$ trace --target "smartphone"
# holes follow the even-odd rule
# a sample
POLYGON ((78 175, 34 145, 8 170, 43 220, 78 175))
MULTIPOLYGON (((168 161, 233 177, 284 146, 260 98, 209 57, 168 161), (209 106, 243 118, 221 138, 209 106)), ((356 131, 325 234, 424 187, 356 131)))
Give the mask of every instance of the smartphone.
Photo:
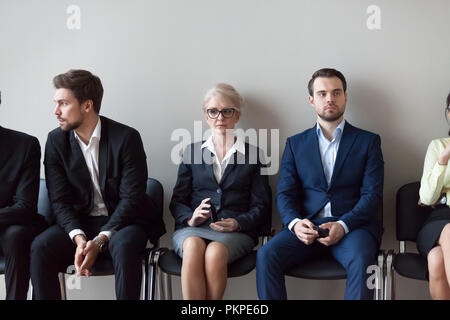
POLYGON ((209 202, 210 206, 210 219, 211 223, 217 222, 217 212, 215 206, 209 202))
POLYGON ((325 228, 321 228, 314 225, 313 228, 314 230, 318 231, 319 235, 319 238, 324 238, 329 236, 329 229, 325 228))

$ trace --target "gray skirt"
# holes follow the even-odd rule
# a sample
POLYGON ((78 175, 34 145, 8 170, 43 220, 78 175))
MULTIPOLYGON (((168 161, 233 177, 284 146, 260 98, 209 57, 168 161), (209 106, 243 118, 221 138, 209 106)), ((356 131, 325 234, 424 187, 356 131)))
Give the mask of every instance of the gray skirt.
POLYGON ((229 256, 228 263, 233 262, 251 252, 255 245, 254 240, 246 234, 239 232, 219 232, 210 228, 208 224, 207 224, 196 227, 185 227, 177 230, 173 235, 172 242, 174 250, 178 256, 183 257, 183 251, 182 249, 184 240, 189 237, 196 236, 205 239, 207 242, 214 241, 224 244, 229 250, 229 256))

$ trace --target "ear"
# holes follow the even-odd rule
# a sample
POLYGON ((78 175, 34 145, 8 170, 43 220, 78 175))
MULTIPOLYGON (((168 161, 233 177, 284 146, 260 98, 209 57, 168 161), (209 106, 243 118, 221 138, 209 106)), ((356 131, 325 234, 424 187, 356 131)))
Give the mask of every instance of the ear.
POLYGON ((311 96, 308 97, 308 98, 311 105, 314 107, 314 98, 311 96))
POLYGON ((241 113, 240 112, 236 112, 236 122, 238 122, 240 118, 241 113))
POLYGON ((87 113, 91 111, 92 110, 93 112, 93 102, 92 100, 89 100, 85 101, 82 105, 82 110, 83 110, 87 113))

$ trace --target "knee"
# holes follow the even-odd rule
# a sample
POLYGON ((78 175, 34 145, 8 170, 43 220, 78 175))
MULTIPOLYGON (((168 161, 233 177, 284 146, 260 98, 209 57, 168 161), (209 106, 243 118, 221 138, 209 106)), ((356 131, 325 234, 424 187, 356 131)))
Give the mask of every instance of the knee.
POLYGON ((128 259, 140 258, 141 257, 140 244, 138 245, 132 241, 124 240, 120 241, 110 241, 109 246, 108 244, 108 249, 112 257, 119 258, 123 258, 121 257, 128 259))
POLYGON ((223 244, 218 242, 213 242, 208 245, 208 246, 205 253, 205 264, 208 265, 219 264, 217 263, 223 264, 227 264, 228 259, 229 255, 229 251, 227 247, 223 244))
POLYGON ((353 268, 355 270, 362 271, 363 274, 365 274, 369 266, 375 264, 375 256, 376 255, 371 252, 357 252, 349 261, 349 268, 353 268))
POLYGON ((440 247, 436 247, 432 249, 428 255, 427 259, 429 272, 429 275, 431 279, 439 279, 445 277, 445 271, 444 258, 442 253, 442 249, 440 247))
POLYGON ((30 252, 32 257, 48 248, 49 242, 46 238, 40 235, 36 237, 31 244, 31 247, 30 252))
POLYGON ((268 245, 263 246, 257 250, 257 265, 266 265, 272 262, 276 262, 278 260, 277 257, 276 250, 272 250, 268 245))
MULTIPOLYGON (((450 241, 450 223, 449 223, 445 225, 441 233, 440 238, 441 239, 449 239, 450 241)), ((450 242, 446 241, 442 241, 444 242, 440 242, 440 243, 445 245, 445 244, 450 242)))
POLYGON ((183 248, 183 257, 187 254, 198 253, 202 253, 204 252, 206 248, 206 244, 204 240, 199 237, 193 236, 185 239, 182 246, 183 248))
POLYGON ((3 247, 5 254, 10 253, 26 250, 29 251, 32 239, 30 232, 30 230, 25 227, 21 226, 10 226, 5 230, 3 238, 4 238, 3 247))

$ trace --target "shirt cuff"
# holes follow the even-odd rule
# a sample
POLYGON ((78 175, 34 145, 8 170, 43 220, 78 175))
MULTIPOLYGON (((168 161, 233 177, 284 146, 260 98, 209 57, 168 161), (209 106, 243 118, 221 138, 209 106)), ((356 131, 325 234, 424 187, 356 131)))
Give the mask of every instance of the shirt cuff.
POLYGON ((86 235, 83 230, 79 229, 75 229, 69 232, 69 237, 71 238, 72 242, 74 241, 74 237, 77 235, 81 234, 82 235, 86 238, 87 238, 86 235))
POLYGON ((101 232, 100 233, 100 234, 104 235, 108 238, 108 242, 110 240, 113 234, 113 231, 103 231, 101 232))
POLYGON ((297 222, 301 221, 301 219, 297 218, 293 219, 288 225, 288 229, 293 232, 293 230, 292 230, 294 226, 297 222))
POLYGON ((337 221, 337 223, 338 223, 344 228, 345 234, 348 234, 349 230, 346 224, 341 220, 337 221))

